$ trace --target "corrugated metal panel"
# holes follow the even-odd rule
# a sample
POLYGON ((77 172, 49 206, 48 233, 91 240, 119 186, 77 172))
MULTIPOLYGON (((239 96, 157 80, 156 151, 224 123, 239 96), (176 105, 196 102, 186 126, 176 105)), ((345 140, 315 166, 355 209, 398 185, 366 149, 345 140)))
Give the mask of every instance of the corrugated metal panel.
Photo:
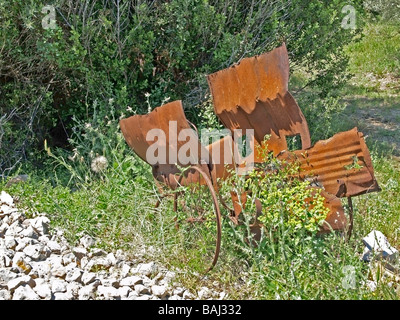
POLYGON ((380 190, 374 175, 372 164, 369 152, 361 133, 355 127, 354 129, 336 134, 330 139, 319 141, 312 147, 305 150, 299 150, 292 152, 283 152, 279 157, 299 162, 301 171, 299 176, 303 179, 310 179, 315 183, 323 186, 326 191, 338 197, 349 197, 380 190))

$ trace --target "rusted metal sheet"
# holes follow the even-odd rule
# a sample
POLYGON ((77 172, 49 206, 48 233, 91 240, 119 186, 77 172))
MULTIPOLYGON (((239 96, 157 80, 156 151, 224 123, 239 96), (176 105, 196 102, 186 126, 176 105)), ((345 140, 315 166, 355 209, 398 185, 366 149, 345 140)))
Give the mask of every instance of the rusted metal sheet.
POLYGON ((328 192, 338 197, 350 197, 372 192, 381 191, 375 178, 371 158, 362 133, 357 130, 357 127, 345 132, 340 132, 329 139, 317 142, 313 147, 303 150, 299 150, 292 152, 283 152, 278 157, 288 159, 300 163, 300 178, 310 180, 314 184, 322 186, 328 192))
MULTIPOLYGON (((154 178, 174 189, 178 186, 178 182, 184 184, 188 184, 201 179, 197 170, 187 170, 181 179, 181 171, 178 166, 183 167, 202 164, 203 162, 207 164, 211 162, 208 156, 208 152, 201 144, 196 133, 190 126, 185 116, 181 101, 175 101, 156 108, 148 114, 144 115, 135 115, 125 119, 120 120, 120 127, 125 139, 129 145, 141 159, 152 165, 153 173, 154 178), (197 150, 196 157, 190 157, 187 163, 180 162, 180 157, 177 157, 182 147, 192 150, 197 150), (165 150, 165 154, 164 161, 160 161, 149 156, 148 152, 150 147, 155 147, 159 150, 165 150), (185 140, 178 139, 179 135, 185 128, 188 135, 185 140)), ((202 179, 201 183, 206 183, 202 179)), ((157 157, 157 150, 155 154, 157 157)))
POLYGON ((235 170, 234 161, 234 154, 238 152, 234 144, 231 136, 226 136, 208 145, 204 146, 200 143, 197 133, 190 125, 185 116, 181 101, 175 101, 156 108, 148 114, 142 115, 135 115, 125 119, 120 120, 120 127, 125 139, 129 145, 142 160, 152 165, 154 178, 159 181, 166 184, 173 189, 177 187, 179 179, 181 179, 180 183, 185 184, 191 183, 199 179, 197 171, 189 170, 186 172, 183 178, 181 178, 181 171, 178 166, 183 168, 194 165, 207 164, 214 177, 225 179, 230 175, 231 170, 235 170), (159 150, 165 148, 166 154, 164 163, 157 161, 151 162, 148 152, 150 147, 157 147, 159 150), (155 138, 150 134, 153 129, 158 129, 153 133, 162 132, 166 133, 164 139, 155 138), (183 151, 188 154, 188 162, 182 163, 180 155, 183 151), (183 130, 187 130, 183 140, 180 136, 183 130), (197 152, 190 153, 193 149, 197 152))
POLYGON ((322 190, 320 194, 324 199, 324 206, 329 209, 327 216, 324 221, 320 228, 319 233, 320 234, 331 232, 331 230, 345 230, 348 224, 346 216, 340 199, 337 197, 323 190, 322 190))
POLYGON ((276 155, 281 151, 287 149, 286 136, 300 135, 303 149, 310 147, 311 143, 307 122, 297 103, 288 90, 289 66, 288 53, 284 43, 282 46, 262 55, 244 59, 238 64, 212 74, 208 76, 208 81, 213 98, 215 112, 225 127, 231 130, 239 129, 255 129, 255 138, 259 144, 263 143, 265 135, 271 135, 267 146, 276 155))
MULTIPOLYGON (((142 115, 135 115, 125 119, 120 119, 120 127, 126 141, 139 157, 145 161, 149 162, 147 155, 148 149, 154 144, 156 139, 152 138, 148 133, 152 130, 159 130, 165 133, 165 139, 158 139, 156 142, 159 148, 165 147, 166 153, 165 161, 169 163, 170 157, 170 153, 177 153, 182 146, 187 141, 178 141, 178 134, 184 129, 191 129, 184 113, 181 101, 175 101, 156 108, 148 114, 142 115), (171 121, 176 123, 176 130, 170 130, 171 121)), ((201 146, 197 137, 194 137, 197 145, 196 147, 200 150, 201 146)), ((188 164, 195 164, 199 163, 199 157, 193 160, 188 164)), ((180 165, 184 165, 178 162, 179 159, 172 159, 177 160, 170 164, 174 165, 176 161, 180 165)), ((154 131, 155 135, 158 132, 154 131)), ((157 162, 157 165, 162 164, 157 162)))

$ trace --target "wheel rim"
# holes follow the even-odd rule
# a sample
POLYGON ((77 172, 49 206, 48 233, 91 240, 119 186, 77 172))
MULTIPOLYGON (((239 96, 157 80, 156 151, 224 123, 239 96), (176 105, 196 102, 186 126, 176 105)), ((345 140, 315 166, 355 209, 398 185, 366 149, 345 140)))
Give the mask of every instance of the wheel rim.
POLYGON ((220 251, 221 243, 221 216, 216 193, 209 175, 201 168, 197 166, 193 166, 187 169, 199 172, 199 177, 198 181, 184 185, 185 191, 176 194, 174 204, 177 214, 177 225, 182 233, 185 248, 189 267, 193 267, 199 271, 206 273, 210 271, 217 263, 220 251))

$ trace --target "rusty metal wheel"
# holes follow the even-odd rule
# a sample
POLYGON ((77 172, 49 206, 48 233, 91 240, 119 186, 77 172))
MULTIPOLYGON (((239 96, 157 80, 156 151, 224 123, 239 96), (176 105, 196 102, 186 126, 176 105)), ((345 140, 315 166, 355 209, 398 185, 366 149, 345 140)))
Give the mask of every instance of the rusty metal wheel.
POLYGON ((221 215, 217 196, 208 171, 206 171, 205 166, 193 166, 187 169, 193 173, 198 172, 199 180, 191 183, 185 183, 176 194, 174 201, 177 217, 176 224, 184 248, 183 257, 189 267, 195 271, 201 273, 206 273, 212 269, 217 262, 220 251, 221 241, 221 215))

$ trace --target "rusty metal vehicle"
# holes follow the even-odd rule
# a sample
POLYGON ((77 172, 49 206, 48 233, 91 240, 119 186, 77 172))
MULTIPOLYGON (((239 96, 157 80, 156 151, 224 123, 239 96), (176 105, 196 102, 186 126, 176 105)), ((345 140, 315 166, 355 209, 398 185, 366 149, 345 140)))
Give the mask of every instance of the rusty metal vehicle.
MULTIPOLYGON (((341 132, 326 140, 319 141, 312 146, 307 122, 301 110, 288 89, 289 73, 289 61, 286 46, 284 45, 262 55, 243 59, 237 64, 209 75, 207 78, 213 99, 215 113, 222 123, 232 134, 204 146, 200 142, 196 128, 186 119, 181 101, 175 101, 156 108, 147 115, 136 115, 120 121, 120 126, 126 141, 139 157, 151 165, 154 178, 162 197, 172 194, 174 199, 174 210, 189 213, 183 220, 192 224, 203 223, 208 219, 214 223, 215 237, 212 241, 212 261, 207 271, 214 267, 218 259, 221 243, 221 214, 220 205, 229 210, 228 216, 236 225, 246 202, 246 190, 241 193, 231 192, 232 205, 228 205, 219 192, 219 182, 224 180, 247 164, 248 158, 236 158, 238 151, 232 137, 235 130, 254 129, 254 154, 252 160, 255 164, 264 162, 261 151, 266 149, 278 158, 299 163, 300 170, 297 178, 310 180, 313 187, 323 189, 321 194, 325 199, 324 205, 330 209, 319 233, 329 232, 333 230, 346 231, 349 238, 353 227, 353 214, 351 197, 380 190, 375 178, 370 155, 362 134, 355 128, 345 132, 341 132), (301 149, 288 151, 287 138, 297 136, 301 141, 301 149), (178 201, 182 194, 179 190, 180 186, 186 186, 184 194, 191 190, 197 193, 197 197, 190 195, 182 202, 178 201), (210 210, 201 210, 199 205, 201 197, 209 199, 210 210), (349 206, 348 222, 340 198, 347 197, 349 206), (196 203, 191 207, 186 203, 194 199, 196 203), (219 155, 219 159, 214 158, 214 150, 219 155), (178 190, 169 194, 168 190, 178 190), (149 153, 154 155, 150 160, 149 153), (213 216, 210 220, 210 211, 213 216)), ((262 227, 256 220, 251 227, 256 239, 262 227)), ((257 215, 262 211, 261 204, 257 202, 257 215)))

